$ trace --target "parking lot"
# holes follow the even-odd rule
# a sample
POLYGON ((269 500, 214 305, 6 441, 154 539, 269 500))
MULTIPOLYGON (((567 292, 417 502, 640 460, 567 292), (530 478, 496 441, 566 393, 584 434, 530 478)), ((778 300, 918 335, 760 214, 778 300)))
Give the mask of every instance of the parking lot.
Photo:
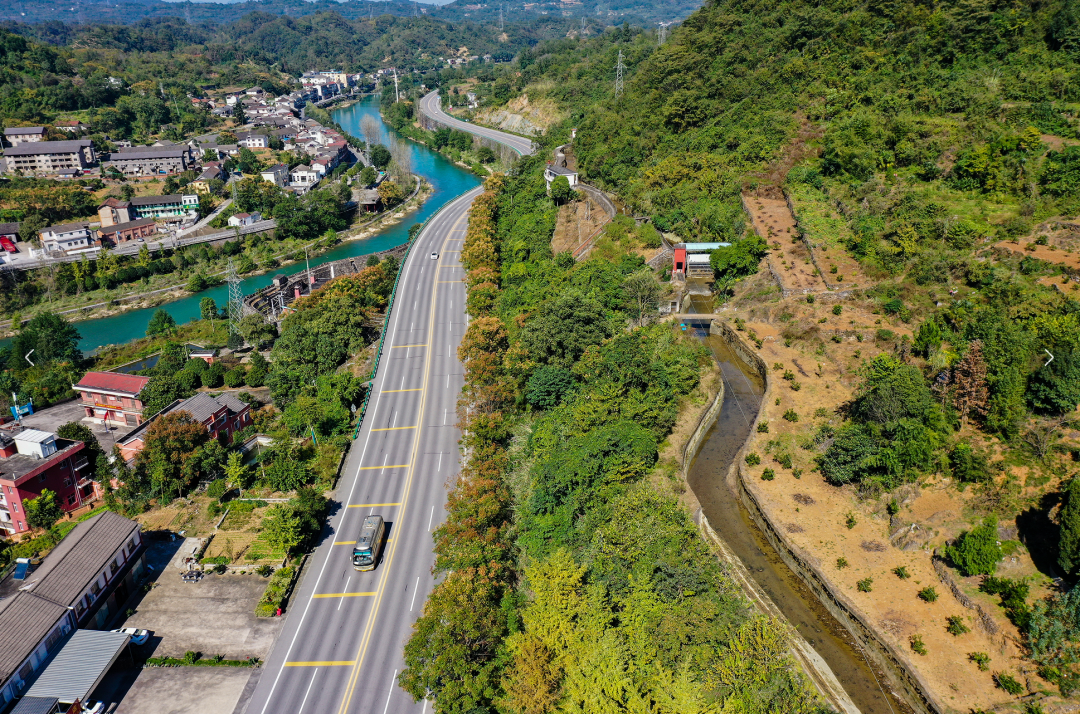
MULTIPOLYGON (((148 630, 152 633, 148 643, 136 649, 141 657, 182 657, 186 651, 198 651, 205 657, 220 655, 227 659, 267 658, 285 618, 255 618, 254 609, 266 586, 267 579, 254 574, 240 575, 207 575, 197 583, 184 583, 180 577, 183 558, 189 556, 199 541, 192 539, 154 541, 148 552, 148 562, 157 572, 157 584, 135 606, 135 612, 116 627, 134 627, 148 630)), ((262 670, 243 667, 182 667, 135 669, 118 664, 93 695, 107 702, 106 711, 112 714, 230 714, 245 700, 242 696, 250 678, 253 684, 262 670)))

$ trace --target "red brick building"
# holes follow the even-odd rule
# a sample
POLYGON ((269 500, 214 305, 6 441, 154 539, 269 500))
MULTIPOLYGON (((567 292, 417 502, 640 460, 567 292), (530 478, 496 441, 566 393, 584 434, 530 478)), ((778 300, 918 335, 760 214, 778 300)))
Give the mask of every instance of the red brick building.
POLYGON ((28 429, 14 435, 0 434, 0 526, 9 536, 28 532, 24 502, 38 497, 45 488, 56 493, 59 505, 66 511, 77 509, 87 502, 101 497, 100 485, 85 476, 91 468, 82 442, 62 439, 48 432, 28 429))
POLYGON ((118 426, 136 426, 143 423, 143 403, 138 396, 149 381, 150 377, 109 372, 88 372, 73 388, 80 396, 81 403, 88 417, 92 417, 100 423, 105 422, 118 426))
POLYGON ((166 414, 183 411, 189 413, 195 421, 204 425, 213 438, 217 439, 224 445, 231 445, 234 432, 252 424, 249 405, 241 401, 231 394, 227 393, 212 398, 208 393, 200 392, 185 400, 178 400, 142 425, 117 441, 117 445, 126 461, 131 462, 143 447, 146 432, 155 419, 166 414))

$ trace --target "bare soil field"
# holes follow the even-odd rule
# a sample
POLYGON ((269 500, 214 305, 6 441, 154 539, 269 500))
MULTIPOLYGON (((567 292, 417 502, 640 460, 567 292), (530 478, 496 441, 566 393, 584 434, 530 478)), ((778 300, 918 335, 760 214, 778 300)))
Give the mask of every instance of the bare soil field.
POLYGON ((556 225, 551 244, 553 254, 577 249, 596 231, 607 221, 607 214, 593 202, 591 208, 587 206, 585 201, 573 201, 559 208, 556 225))
POLYGON ((778 278, 785 295, 814 293, 826 291, 828 287, 813 264, 810 253, 797 231, 796 222, 785 199, 743 194, 743 201, 756 233, 767 241, 771 250, 766 259, 771 270, 778 278))
MULTIPOLYGON (((789 300, 767 308, 772 314, 783 313, 788 320, 747 322, 744 334, 753 331, 764 344, 758 352, 771 371, 761 413, 768 432, 753 434, 747 451, 761 455, 761 465, 744 466, 751 487, 770 521, 813 561, 835 590, 843 593, 924 679, 944 711, 988 710, 1015 701, 994 684, 992 672, 1004 672, 1042 682, 1020 658, 1017 629, 1007 620, 997 598, 978 592, 979 578, 964 578, 950 568, 946 570, 961 591, 991 617, 991 627, 981 624, 978 612, 962 605, 935 571, 932 553, 979 519, 976 489, 961 490, 943 476, 929 477, 894 492, 901 509, 894 517, 887 513, 885 499, 864 497, 854 486, 830 486, 817 471, 815 457, 823 447, 812 439, 822 424, 841 425, 838 408, 853 397, 859 381, 857 369, 862 360, 893 349, 895 342, 874 343, 874 330, 886 325, 869 310, 845 305, 842 316, 831 315, 830 307, 789 300), (960 617, 970 631, 955 637, 945 630, 948 616, 960 617), (981 651, 991 658, 989 671, 980 671, 967 655, 981 651), (920 636, 928 652, 923 656, 913 651, 911 637, 920 636), (937 599, 928 603, 917 594, 924 588, 934 587, 937 599), (898 578, 893 569, 904 567, 910 577, 898 578), (772 481, 762 478, 767 467, 776 474, 772 481), (790 456, 790 468, 781 465, 790 456), (860 591, 860 580, 869 591, 860 591)), ((1047 594, 1050 583, 1036 568, 1026 548, 1015 541, 997 574, 1013 578, 1030 577, 1034 599, 1047 594)), ((1000 522, 998 535, 1006 542, 1017 538, 1016 522, 1000 522)), ((885 324, 897 334, 903 327, 885 324)), ((1013 468, 1023 481, 1028 474, 1013 468)))

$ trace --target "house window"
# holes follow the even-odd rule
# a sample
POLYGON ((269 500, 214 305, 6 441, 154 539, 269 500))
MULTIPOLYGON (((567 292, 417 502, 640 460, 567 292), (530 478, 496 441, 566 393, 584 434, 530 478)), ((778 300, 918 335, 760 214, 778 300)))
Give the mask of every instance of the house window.
POLYGON ((90 590, 93 596, 97 596, 101 590, 100 586, 96 580, 91 584, 90 590))
POLYGON ((64 486, 71 486, 72 484, 72 478, 70 477, 66 477, 63 482, 64 486))
POLYGON ((134 552, 136 545, 136 540, 134 537, 128 542, 127 547, 129 553, 134 552))
POLYGON ((72 493, 68 495, 67 502, 69 506, 75 504, 76 500, 76 493, 72 493))
POLYGON ((51 651, 56 644, 61 638, 62 634, 61 630, 57 628, 51 632, 46 640, 45 644, 47 650, 51 651))
POLYGON ((25 526, 23 522, 18 520, 17 525, 17 530, 21 531, 25 530, 25 526))
POLYGON ((19 670, 19 678, 25 680, 32 674, 33 670, 32 664, 30 662, 26 662, 19 670))
POLYGON ((19 512, 19 505, 17 502, 13 502, 12 505, 12 510, 17 513, 19 512))
POLYGON ((46 474, 44 473, 39 476, 39 480, 40 482, 44 482, 46 479, 46 474))

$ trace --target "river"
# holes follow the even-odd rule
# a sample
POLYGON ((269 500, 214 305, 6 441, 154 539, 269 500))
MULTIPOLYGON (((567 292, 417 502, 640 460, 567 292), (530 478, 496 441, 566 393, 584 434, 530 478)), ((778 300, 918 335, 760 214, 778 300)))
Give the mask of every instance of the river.
MULTIPOLYGON (((378 234, 362 240, 349 241, 311 260, 313 266, 336 260, 378 252, 406 242, 408 229, 412 224, 424 221, 451 199, 477 186, 481 182, 477 176, 455 165, 446 158, 423 145, 408 141, 413 171, 426 179, 434 192, 418 211, 410 214, 402 222, 389 226, 378 234)), ((200 317, 200 300, 210 296, 222 307, 228 300, 228 287, 224 285, 151 308, 134 310, 108 317, 74 323, 81 335, 80 347, 84 353, 90 353, 105 345, 125 343, 144 336, 151 317, 158 309, 164 309, 180 324, 200 317)), ((365 116, 372 116, 378 121, 384 145, 394 131, 382 122, 379 112, 378 96, 370 96, 353 105, 335 111, 331 114, 346 132, 362 139, 361 122, 365 116)), ((277 270, 244 279, 240 285, 245 295, 269 285, 277 270)), ((284 269, 289 272, 299 271, 303 266, 293 265, 284 269)), ((0 341, 0 348, 8 342, 0 341)))

